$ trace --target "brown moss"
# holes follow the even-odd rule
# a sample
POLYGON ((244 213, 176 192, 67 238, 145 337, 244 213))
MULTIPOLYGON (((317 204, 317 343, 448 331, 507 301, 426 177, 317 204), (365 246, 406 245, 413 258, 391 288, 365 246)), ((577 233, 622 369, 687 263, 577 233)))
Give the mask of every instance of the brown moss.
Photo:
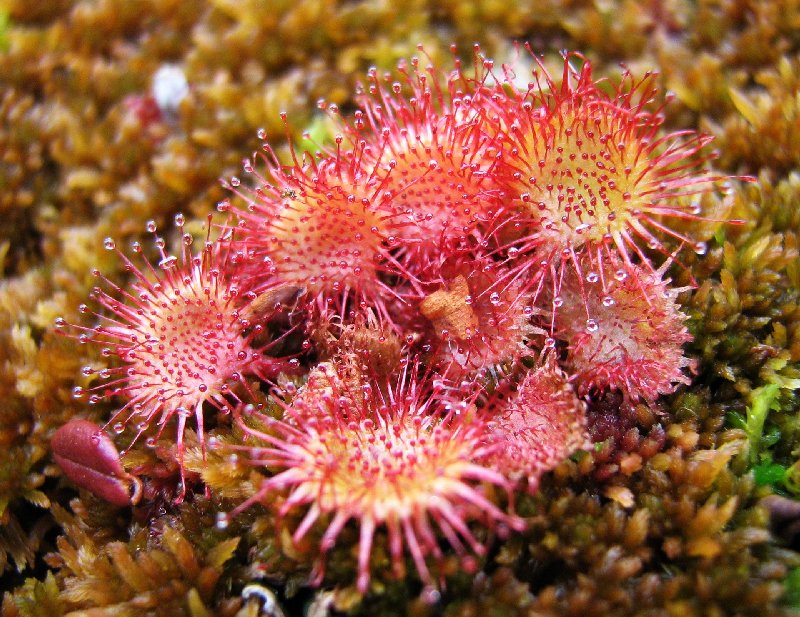
MULTIPOLYGON (((224 449, 208 450, 206 462, 189 434, 187 464, 203 474, 215 497, 175 507, 163 492, 148 511, 114 511, 88 499, 67 516, 64 489, 48 459, 48 439, 56 427, 77 414, 104 421, 111 409, 79 407, 70 396, 81 365, 101 361, 75 342, 47 332, 55 315, 71 316, 94 282, 87 271, 97 266, 117 281, 125 276, 102 250, 102 238, 113 234, 120 244, 140 236, 146 219, 168 220, 179 209, 202 219, 223 196, 216 178, 238 172, 240 159, 258 146, 257 127, 276 145, 287 130, 278 114, 286 109, 294 136, 318 120, 313 104, 320 97, 350 108, 354 86, 371 64, 387 70, 422 43, 436 65, 447 65, 451 41, 468 60, 474 40, 500 62, 513 57, 511 38, 528 39, 539 52, 581 48, 594 62, 598 74, 614 74, 621 59, 637 73, 657 67, 679 100, 666 108, 668 126, 714 132, 722 156, 715 164, 729 173, 758 173, 758 183, 736 186, 730 197, 707 195, 701 202, 708 216, 745 218, 743 227, 689 222, 685 228, 710 244, 706 256, 680 255, 688 271, 674 268, 675 285, 699 284, 684 297, 695 340, 688 352, 702 360, 693 386, 652 406, 626 407, 609 400, 594 408, 595 449, 565 462, 543 480, 542 493, 517 505, 530 521, 529 532, 508 538, 475 577, 444 569, 448 585, 440 603, 425 604, 416 586, 377 577, 372 595, 364 600, 342 581, 353 580, 357 532, 348 528, 330 558, 327 580, 340 588, 318 592, 318 606, 361 614, 466 615, 602 615, 781 614, 782 581, 799 560, 767 535, 767 521, 740 448, 744 434, 726 427, 726 414, 745 412, 750 391, 765 383, 781 383, 780 410, 770 416, 782 435, 773 452, 790 464, 800 446, 795 385, 800 377, 799 146, 797 96, 800 71, 797 2, 716 0, 651 2, 562 0, 504 3, 494 0, 396 3, 388 0, 365 2, 219 0, 198 4, 175 0, 12 2, 0 60, 0 259, 6 279, 0 288, 0 564, 35 575, 3 600, 2 615, 59 615, 71 610, 137 612, 152 607, 163 614, 229 615, 258 608, 238 597, 245 583, 264 576, 291 596, 308 580, 316 539, 301 547, 275 534, 275 519, 258 508, 239 517, 226 530, 214 529, 214 512, 228 510, 258 489, 259 477, 224 449), (148 94, 154 72, 167 62, 185 72, 191 88, 173 120, 144 127, 127 103, 148 94), (65 533, 47 571, 30 569, 51 547, 42 535, 48 504, 65 533), (222 545, 236 536, 242 546, 226 561, 222 545), (86 563, 74 560, 77 544, 85 544, 86 563)), ((139 444, 125 463, 152 473, 170 459, 139 444)), ((211 430, 220 443, 239 443, 242 437, 223 419, 211 430)), ((336 334, 331 353, 339 352, 370 332, 336 334)), ((373 561, 380 564, 389 550, 379 536, 373 561)), ((382 364, 395 364, 396 346, 380 351, 382 364)))
POLYGON ((775 66, 761 70, 753 75, 756 85, 748 91, 730 87, 729 94, 737 113, 731 115, 724 121, 719 146, 723 154, 721 161, 723 165, 731 167, 744 164, 751 172, 767 166, 779 172, 785 172, 797 167, 800 157, 798 146, 798 119, 800 108, 797 99, 800 71, 800 59, 796 56, 782 56, 775 66))
MULTIPOLYGON (((46 606, 49 615, 76 614, 99 614, 92 607, 114 606, 114 614, 134 616, 145 613, 155 615, 205 615, 214 604, 213 593, 223 572, 223 566, 233 555, 239 540, 234 538, 219 542, 205 552, 187 539, 185 533, 168 524, 143 529, 132 535, 128 543, 101 537, 86 523, 92 518, 71 515, 57 505, 51 511, 67 534, 58 539, 58 551, 45 557, 56 573, 41 584, 30 581, 12 601, 20 615, 41 615, 46 606), (31 592, 40 602, 34 605, 28 599, 31 592)), ((13 614, 12 609, 4 603, 4 614, 13 614)), ((76 510, 86 515, 86 511, 78 503, 76 510)), ((101 520, 94 518, 95 525, 101 520)))

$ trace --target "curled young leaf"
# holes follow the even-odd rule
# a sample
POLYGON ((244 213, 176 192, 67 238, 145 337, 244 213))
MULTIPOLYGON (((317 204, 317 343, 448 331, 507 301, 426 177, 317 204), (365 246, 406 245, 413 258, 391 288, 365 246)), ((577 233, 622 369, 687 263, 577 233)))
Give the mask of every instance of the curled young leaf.
POLYGON ((55 461, 67 477, 76 485, 117 506, 135 505, 141 498, 142 484, 140 480, 125 471, 120 462, 119 453, 108 435, 100 427, 89 421, 75 418, 57 430, 51 441, 51 445, 55 461))

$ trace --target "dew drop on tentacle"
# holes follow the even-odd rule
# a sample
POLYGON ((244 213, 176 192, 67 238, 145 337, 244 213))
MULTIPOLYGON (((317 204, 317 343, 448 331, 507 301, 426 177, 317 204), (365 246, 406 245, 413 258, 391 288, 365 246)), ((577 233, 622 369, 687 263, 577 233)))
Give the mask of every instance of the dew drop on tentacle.
POLYGON ((158 264, 162 269, 167 270, 175 268, 177 266, 178 258, 173 255, 167 255, 164 259, 160 260, 158 264))

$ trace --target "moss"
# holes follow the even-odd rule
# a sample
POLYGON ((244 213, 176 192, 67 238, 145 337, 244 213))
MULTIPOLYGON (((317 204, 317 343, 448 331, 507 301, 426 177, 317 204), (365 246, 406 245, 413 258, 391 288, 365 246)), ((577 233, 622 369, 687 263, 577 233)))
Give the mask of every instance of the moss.
MULTIPOLYGON (((99 534, 96 527, 103 520, 83 509, 83 504, 77 503, 74 507, 78 515, 71 515, 57 505, 51 511, 65 533, 57 542, 58 552, 46 555, 46 561, 53 570, 42 583, 30 578, 13 597, 13 603, 20 615, 110 614, 91 610, 113 605, 114 615, 205 615, 216 606, 219 610, 226 604, 214 599, 214 592, 224 571, 224 564, 232 558, 239 542, 238 538, 229 538, 201 548, 188 540, 185 532, 161 520, 156 527, 143 527, 134 531, 126 542, 117 540, 111 529, 99 534)), ((227 606, 226 611, 213 614, 232 614, 227 606)))
MULTIPOLYGON (((792 470, 800 451, 800 255, 800 137, 797 133, 800 72, 800 17, 796 2, 715 0, 654 2, 558 0, 544 2, 446 1, 271 2, 118 0, 8 1, 0 14, 0 141, 0 387, 0 571, 4 576, 3 617, 76 614, 250 615, 258 611, 258 600, 241 597, 244 587, 253 582, 274 588, 289 615, 304 609, 366 615, 782 615, 797 607, 799 556, 771 534, 767 512, 758 503, 776 481, 758 483, 752 466, 765 463, 792 470), (49 460, 49 438, 57 427, 76 415, 104 423, 111 408, 80 406, 70 395, 83 365, 102 361, 89 349, 49 331, 55 315, 72 316, 95 282, 87 272, 95 266, 119 282, 127 275, 102 249, 102 238, 112 234, 120 244, 139 238, 146 220, 168 221, 178 210, 202 220, 225 195, 216 179, 238 173, 241 158, 259 146, 255 131, 262 126, 273 145, 321 122, 313 107, 320 97, 352 110, 354 87, 371 64, 389 70, 400 57, 427 54, 440 67, 448 63, 450 42, 467 59, 474 41, 499 61, 513 57, 513 39, 530 40, 536 50, 582 49, 602 74, 614 75, 621 60, 637 72, 655 68, 678 99, 664 109, 668 128, 697 128, 716 134, 721 173, 756 175, 756 182, 734 182, 730 193, 702 197, 705 211, 746 221, 742 226, 686 221, 685 228, 709 243, 705 255, 682 254, 671 272, 676 286, 693 286, 681 296, 694 338, 687 353, 700 361, 692 385, 651 404, 621 407, 618 400, 595 401, 589 412, 595 449, 574 456, 542 479, 540 494, 520 497, 516 510, 531 523, 526 534, 511 534, 468 575, 445 561, 442 597, 423 596, 420 583, 378 574, 365 599, 354 590, 358 530, 349 526, 329 556, 324 588, 312 594, 303 588, 315 561, 316 536, 298 547, 275 529, 296 529, 298 519, 277 525, 271 509, 255 507, 219 530, 214 517, 258 490, 261 476, 223 449, 209 451, 204 462, 194 434, 187 432, 187 467, 203 473, 214 498, 194 494, 183 506, 173 504, 168 488, 174 480, 168 428, 157 448, 133 447, 123 463, 146 480, 154 499, 137 509, 115 510, 85 495, 66 511, 72 493, 49 460), (166 62, 183 69, 191 88, 174 118, 148 124, 131 111, 131 103, 149 95, 153 73, 166 62), (755 462, 747 451, 748 436, 732 419, 745 418, 761 388, 777 388, 774 407, 766 412, 755 462)), ((240 443, 242 434, 224 417, 209 432, 220 443, 240 443)), ((374 563, 388 563, 386 538, 377 535, 374 563)), ((342 333, 332 347, 348 346, 350 333, 342 333)))
MULTIPOLYGON (((781 614, 774 602, 782 594, 782 581, 791 563, 781 551, 770 545, 770 534, 763 528, 766 513, 756 505, 757 492, 751 476, 736 477, 727 464, 744 443, 733 434, 719 436, 725 441, 714 449, 697 449, 698 439, 685 439, 690 431, 696 435, 703 422, 695 410, 690 417, 671 431, 664 451, 651 458, 626 484, 635 496, 635 503, 625 504, 599 496, 594 490, 577 490, 575 481, 580 475, 580 465, 567 464, 537 496, 519 505, 530 520, 530 531, 506 544, 494 560, 499 566, 492 578, 473 581, 469 599, 457 600, 446 614, 471 615, 493 610, 501 615, 505 602, 527 615, 686 614, 781 614)), ((611 483, 625 481, 618 475, 611 483)))
POLYGON ((753 77, 756 85, 746 91, 731 87, 729 94, 736 109, 723 123, 723 131, 719 144, 723 151, 722 164, 727 165, 746 165, 752 170, 768 167, 780 172, 785 172, 797 167, 800 153, 797 148, 797 119, 800 112, 797 100, 800 57, 794 56, 781 56, 775 66, 758 71, 753 77))

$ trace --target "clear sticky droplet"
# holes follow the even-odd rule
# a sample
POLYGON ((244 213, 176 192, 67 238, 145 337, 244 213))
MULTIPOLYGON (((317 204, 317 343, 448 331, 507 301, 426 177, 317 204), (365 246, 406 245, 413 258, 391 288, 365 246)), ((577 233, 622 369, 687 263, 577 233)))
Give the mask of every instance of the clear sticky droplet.
POLYGON ((588 319, 586 322, 586 331, 590 333, 596 332, 599 328, 599 326, 596 320, 592 319, 588 319))
POLYGON ((435 588, 431 586, 427 586, 422 592, 421 596, 421 600, 427 605, 431 606, 437 603, 441 600, 441 593, 435 588))

